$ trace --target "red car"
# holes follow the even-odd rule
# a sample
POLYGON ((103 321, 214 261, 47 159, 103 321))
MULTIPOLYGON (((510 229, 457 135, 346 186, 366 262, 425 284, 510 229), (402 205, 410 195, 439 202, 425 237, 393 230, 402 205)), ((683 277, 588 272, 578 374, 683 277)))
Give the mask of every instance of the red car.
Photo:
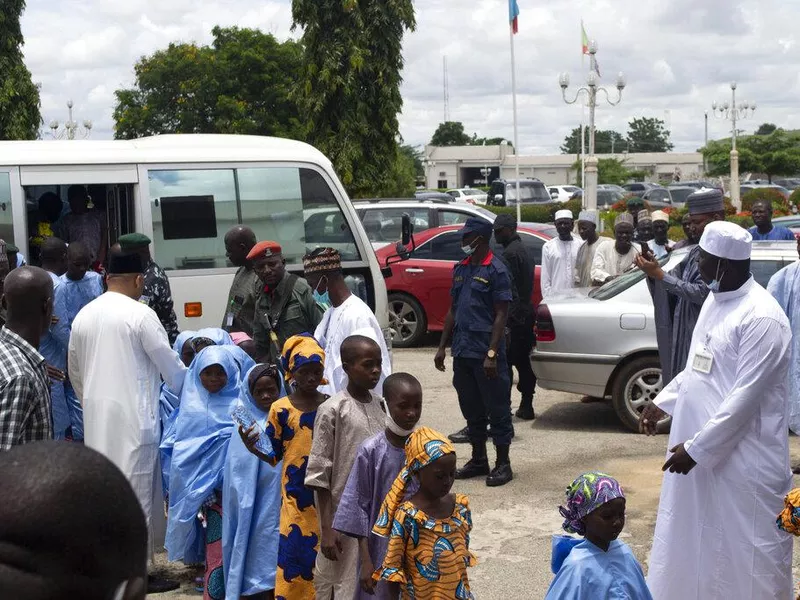
MULTIPOLYGON (((444 319, 450 307, 450 292, 453 268, 456 262, 465 258, 461 245, 460 231, 463 225, 433 228, 414 235, 416 247, 408 260, 391 265, 392 276, 386 278, 389 308, 390 324, 394 334, 393 345, 402 348, 417 345, 428 331, 439 331, 443 329, 444 319)), ((518 226, 518 232, 535 267, 533 302, 537 307, 541 299, 540 283, 540 267, 543 244, 557 233, 552 225, 533 223, 523 223, 518 226)), ((384 267, 387 258, 395 253, 394 245, 389 245, 375 251, 379 262, 384 267)), ((492 240, 492 249, 498 255, 502 253, 502 248, 492 240)))

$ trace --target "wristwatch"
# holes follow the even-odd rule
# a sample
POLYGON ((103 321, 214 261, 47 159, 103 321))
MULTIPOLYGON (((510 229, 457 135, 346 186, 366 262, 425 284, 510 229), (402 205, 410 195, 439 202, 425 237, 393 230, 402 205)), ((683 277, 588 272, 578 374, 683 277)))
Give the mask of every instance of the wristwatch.
POLYGON ((497 355, 497 352, 493 349, 489 349, 487 352, 487 358, 491 360, 492 360, 496 359, 497 355))

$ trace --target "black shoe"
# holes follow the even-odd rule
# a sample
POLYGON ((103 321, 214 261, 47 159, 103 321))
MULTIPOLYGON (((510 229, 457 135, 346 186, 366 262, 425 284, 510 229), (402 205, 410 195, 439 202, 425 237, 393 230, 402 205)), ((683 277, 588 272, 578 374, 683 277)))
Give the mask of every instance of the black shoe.
POLYGON ((468 427, 464 427, 464 428, 452 434, 448 435, 448 439, 453 443, 457 443, 457 444, 470 442, 468 430, 468 427))
MULTIPOLYGON (((513 480, 513 474, 510 463, 502 463, 495 466, 486 478, 486 485, 490 487, 495 487, 504 485, 513 480)), ((458 478, 458 474, 456 474, 456 478, 458 478)))
POLYGON ((147 586, 147 594, 159 594, 179 589, 180 585, 178 581, 171 580, 151 575, 148 575, 147 586))
POLYGON ((520 405, 520 406, 515 413, 515 416, 523 420, 532 420, 536 419, 534 410, 531 405, 520 405))
POLYGON ((455 479, 467 479, 481 476, 485 476, 489 474, 489 464, 487 459, 485 458, 480 459, 472 458, 462 468, 457 470, 455 474, 455 479))

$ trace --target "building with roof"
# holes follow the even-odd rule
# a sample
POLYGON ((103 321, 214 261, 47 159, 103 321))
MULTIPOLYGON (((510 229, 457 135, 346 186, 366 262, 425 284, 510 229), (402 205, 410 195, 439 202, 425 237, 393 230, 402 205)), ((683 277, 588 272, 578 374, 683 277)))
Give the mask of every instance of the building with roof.
MULTIPOLYGON (((490 184, 495 178, 515 178, 517 158, 509 144, 490 146, 452 146, 448 147, 426 146, 423 162, 425 170, 426 188, 450 188, 471 187, 490 184)), ((700 179, 703 172, 703 158, 701 153, 621 153, 597 155, 598 159, 613 158, 623 161, 629 169, 646 173, 645 181, 672 180, 677 173, 683 181, 700 179)), ((536 177, 548 185, 560 185, 575 184, 579 177, 573 166, 580 157, 574 154, 558 154, 554 155, 519 155, 519 175, 525 178, 536 177)))

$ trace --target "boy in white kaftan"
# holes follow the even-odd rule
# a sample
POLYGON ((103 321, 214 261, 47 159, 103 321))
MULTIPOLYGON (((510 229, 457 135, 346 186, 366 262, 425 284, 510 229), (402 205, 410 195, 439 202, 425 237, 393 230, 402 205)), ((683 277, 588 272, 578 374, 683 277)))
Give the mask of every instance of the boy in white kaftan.
POLYGON ((572 289, 575 279, 578 251, 584 242, 571 234, 574 222, 572 213, 568 210, 559 210, 555 216, 555 222, 559 235, 547 241, 544 245, 542 251, 540 278, 541 292, 544 299, 560 291, 572 289))
MULTIPOLYGON (((655 404, 673 417, 668 449, 682 444, 696 464, 686 475, 665 472, 647 581, 655 600, 792 599, 792 538, 776 526, 775 521, 791 482, 788 449, 787 403, 791 332, 787 318, 776 301, 752 277, 733 291, 715 291, 706 299, 694 330, 686 368, 656 397, 655 404)), ((707 248, 703 242, 732 224, 719 222, 707 226, 699 245, 712 255, 742 261, 741 256, 724 256, 707 248)), ((729 230, 726 235, 740 235, 729 230)))

